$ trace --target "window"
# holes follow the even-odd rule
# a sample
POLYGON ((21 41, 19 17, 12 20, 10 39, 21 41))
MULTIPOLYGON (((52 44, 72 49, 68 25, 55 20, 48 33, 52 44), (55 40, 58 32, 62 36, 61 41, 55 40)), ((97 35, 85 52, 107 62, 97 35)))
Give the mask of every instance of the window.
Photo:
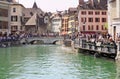
POLYGON ((4 21, 0 21, 0 29, 8 29, 8 22, 4 21))
POLYGON ((11 26, 11 30, 17 30, 19 28, 16 26, 11 26))
POLYGON ((86 15, 86 11, 82 11, 81 13, 82 15, 86 15))
POLYGON ((11 16, 11 21, 16 22, 17 22, 18 19, 17 16, 11 16))
POLYGON ((85 21, 83 20, 85 19, 81 18, 81 22, 85 21))
POLYGON ((97 30, 99 30, 99 26, 97 24, 96 29, 97 30))
POLYGON ((89 15, 93 15, 93 11, 89 11, 88 13, 89 15))
POLYGON ((8 25, 7 24, 3 24, 3 29, 8 29, 8 25))
POLYGON ((106 12, 102 12, 102 15, 106 15, 106 12))
POLYGON ((81 22, 86 22, 86 18, 81 18, 81 22))
POLYGON ((95 12, 96 15, 100 15, 100 12, 98 11, 95 12))
POLYGON ((7 17, 8 17, 8 10, 6 9, 1 9, 0 7, 0 16, 7 17))
POLYGON ((102 18, 102 22, 106 22, 106 18, 102 18))
POLYGON ((95 18, 95 22, 100 22, 100 18, 95 18))
POLYGON ((101 26, 102 30, 104 30, 104 26, 103 25, 101 26))
POLYGON ((88 22, 93 22, 93 18, 88 18, 88 22))
POLYGON ((85 25, 83 25, 83 31, 85 31, 85 25))
POLYGON ((88 25, 88 30, 90 30, 90 25, 88 25))
POLYGON ((30 15, 33 16, 33 14, 34 13, 30 12, 30 15))
POLYGON ((13 12, 16 12, 16 8, 13 8, 13 12))

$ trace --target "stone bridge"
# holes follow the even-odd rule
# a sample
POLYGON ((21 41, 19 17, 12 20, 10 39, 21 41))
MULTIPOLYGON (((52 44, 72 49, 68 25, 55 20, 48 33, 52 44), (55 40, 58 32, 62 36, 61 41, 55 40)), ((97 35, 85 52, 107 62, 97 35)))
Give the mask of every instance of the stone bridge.
POLYGON ((35 44, 33 43, 38 42, 44 44, 54 44, 59 41, 63 41, 65 39, 62 37, 28 37, 30 38, 25 38, 19 41, 22 43, 35 44))

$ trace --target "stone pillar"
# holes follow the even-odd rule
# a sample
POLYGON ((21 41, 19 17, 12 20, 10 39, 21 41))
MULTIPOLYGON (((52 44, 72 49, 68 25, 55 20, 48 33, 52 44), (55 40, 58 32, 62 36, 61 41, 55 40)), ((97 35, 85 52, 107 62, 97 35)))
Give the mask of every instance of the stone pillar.
POLYGON ((119 61, 120 61, 120 40, 117 44, 117 54, 115 59, 119 61))
POLYGON ((117 0, 117 9, 116 7, 117 11, 117 18, 120 18, 120 0, 117 0))
POLYGON ((116 0, 112 2, 108 1, 108 19, 109 17, 108 22, 108 31, 113 37, 113 30, 111 29, 113 29, 112 25, 113 23, 113 19, 116 18, 117 18, 117 1, 116 0))

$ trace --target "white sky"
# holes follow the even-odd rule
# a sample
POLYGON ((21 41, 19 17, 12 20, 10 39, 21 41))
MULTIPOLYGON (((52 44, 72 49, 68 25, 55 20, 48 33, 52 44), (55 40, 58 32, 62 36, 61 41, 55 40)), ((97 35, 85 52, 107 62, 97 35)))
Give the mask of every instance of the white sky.
MULTIPOLYGON (((22 4, 27 8, 32 8, 34 1, 36 1, 37 4, 39 8, 40 8, 44 11, 48 12, 51 11, 49 12, 54 12, 58 10, 59 11, 67 10, 69 7, 77 7, 78 5, 79 0, 20 0, 16 0, 17 2, 20 1, 18 2, 22 4)), ((85 0, 85 1, 86 1, 87 0, 85 0)))

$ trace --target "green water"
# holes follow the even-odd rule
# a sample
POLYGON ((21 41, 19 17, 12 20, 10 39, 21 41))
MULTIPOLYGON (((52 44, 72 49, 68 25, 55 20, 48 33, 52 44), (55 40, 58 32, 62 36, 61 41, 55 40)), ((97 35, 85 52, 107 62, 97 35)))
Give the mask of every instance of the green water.
POLYGON ((113 61, 104 59, 95 58, 92 56, 85 55, 73 52, 72 52, 70 48, 66 48, 61 46, 47 45, 49 46, 45 45, 40 46, 38 45, 35 45, 31 46, 16 47, 6 48, 0 48, 0 79, 120 79, 120 65, 113 61))

